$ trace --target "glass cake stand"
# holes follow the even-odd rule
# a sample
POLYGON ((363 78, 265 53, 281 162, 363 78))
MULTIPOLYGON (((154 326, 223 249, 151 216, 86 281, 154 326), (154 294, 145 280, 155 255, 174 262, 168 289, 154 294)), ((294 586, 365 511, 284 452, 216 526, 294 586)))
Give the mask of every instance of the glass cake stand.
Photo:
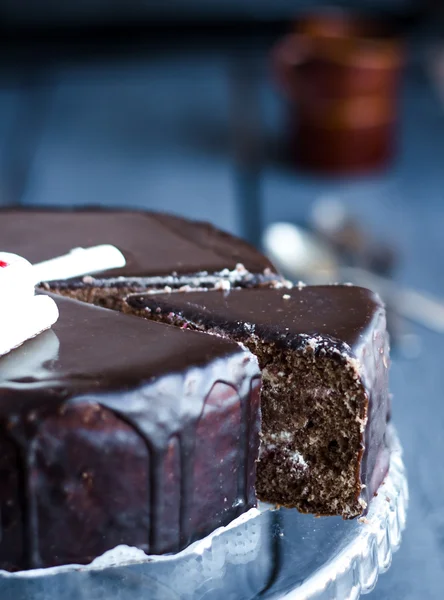
POLYGON ((254 599, 323 600, 354 600, 373 589, 379 574, 390 568, 392 554, 399 546, 406 518, 408 491, 400 445, 394 429, 390 427, 389 438, 391 454, 390 470, 376 497, 372 500, 367 516, 359 520, 347 521, 335 517, 317 518, 289 509, 275 510, 266 504, 252 510, 177 554, 162 556, 147 556, 138 549, 120 546, 106 553, 87 566, 75 565, 13 573, 0 571, 0 600, 132 600, 250 600, 254 599))

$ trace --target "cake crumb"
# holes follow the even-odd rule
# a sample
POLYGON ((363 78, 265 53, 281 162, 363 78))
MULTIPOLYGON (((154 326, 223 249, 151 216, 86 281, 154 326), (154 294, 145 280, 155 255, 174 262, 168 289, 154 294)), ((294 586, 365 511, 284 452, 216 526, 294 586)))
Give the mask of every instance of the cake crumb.
POLYGON ((229 291, 231 288, 231 284, 229 280, 225 279, 219 279, 221 280, 217 281, 214 287, 215 290, 225 291, 229 291))
POLYGON ((248 273, 247 269, 245 267, 242 263, 237 263, 235 269, 236 272, 242 274, 248 273))

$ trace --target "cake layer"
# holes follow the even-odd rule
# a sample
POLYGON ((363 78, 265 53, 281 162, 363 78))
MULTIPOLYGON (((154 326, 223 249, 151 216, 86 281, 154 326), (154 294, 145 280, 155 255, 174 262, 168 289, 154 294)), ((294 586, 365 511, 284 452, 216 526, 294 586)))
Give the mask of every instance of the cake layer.
POLYGON ((125 312, 125 300, 128 295, 138 293, 157 293, 163 291, 181 291, 193 289, 219 289, 267 287, 279 289, 289 287, 290 283, 275 273, 267 270, 261 274, 254 274, 245 270, 242 265, 230 271, 226 269, 216 273, 199 272, 191 275, 175 275, 138 278, 131 277, 101 278, 86 276, 80 279, 71 279, 40 284, 41 289, 62 295, 70 298, 102 307, 125 312))
POLYGON ((351 286, 302 286, 289 290, 255 289, 136 295, 127 298, 129 309, 137 314, 183 327, 199 329, 241 342, 257 355, 263 376, 262 407, 263 417, 261 455, 258 467, 257 494, 263 500, 325 515, 336 514, 351 517, 361 514, 385 475, 388 466, 385 437, 389 406, 388 383, 388 346, 384 308, 377 296, 369 290, 351 286))
POLYGON ((77 247, 88 247, 101 244, 111 244, 118 247, 126 258, 126 266, 120 269, 107 271, 104 277, 145 277, 162 278, 173 275, 186 275, 202 272, 213 274, 226 269, 234 270, 239 262, 252 274, 261 274, 266 269, 274 270, 273 266, 264 256, 243 240, 219 230, 210 224, 164 214, 132 210, 112 210, 97 208, 85 208, 73 210, 50 208, 22 209, 6 208, 0 210, 1 249, 21 255, 34 264, 66 253, 77 247))
POLYGON ((260 379, 255 359, 232 342, 147 321, 55 296, 61 317, 52 328, 0 359, 0 458, 1 466, 0 511, 3 526, 0 542, 0 568, 13 570, 71 563, 86 563, 117 544, 128 544, 152 553, 173 552, 238 516, 255 504, 254 479, 258 445, 260 379))

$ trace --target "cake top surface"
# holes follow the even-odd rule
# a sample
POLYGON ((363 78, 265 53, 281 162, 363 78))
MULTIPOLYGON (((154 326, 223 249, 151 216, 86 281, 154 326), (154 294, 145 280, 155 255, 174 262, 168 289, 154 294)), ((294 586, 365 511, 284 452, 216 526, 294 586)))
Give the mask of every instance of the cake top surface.
POLYGON ((235 343, 190 331, 186 331, 82 303, 63 297, 52 296, 58 306, 60 318, 51 330, 43 333, 0 359, 0 411, 12 412, 16 394, 24 406, 29 402, 40 404, 54 400, 59 401, 81 394, 94 394, 134 389, 168 374, 187 373, 214 363, 220 358, 233 357, 234 362, 252 361, 251 368, 255 371, 254 361, 235 343))
POLYGON ((383 304, 377 295, 368 289, 347 285, 324 285, 322 286, 302 286, 289 289, 246 289, 248 290, 179 292, 167 294, 139 294, 129 297, 128 302, 134 308, 139 309, 147 307, 152 310, 158 308, 163 312, 172 312, 209 327, 218 327, 239 337, 257 334, 263 339, 288 345, 295 336, 326 336, 346 344, 353 349, 359 346, 384 312, 383 304))
POLYGON ((241 262, 247 270, 253 273, 261 273, 266 268, 273 268, 270 262, 249 244, 206 223, 192 221, 166 214, 124 210, 111 210, 98 208, 71 210, 44 208, 27 209, 7 208, 0 211, 0 235, 3 250, 21 255, 34 264, 64 254, 77 247, 88 247, 103 244, 112 244, 121 250, 126 260, 126 266, 119 269, 106 271, 105 277, 128 276, 138 277, 169 275, 174 272, 178 274, 188 274, 202 271, 217 272, 226 268, 233 269, 241 262))

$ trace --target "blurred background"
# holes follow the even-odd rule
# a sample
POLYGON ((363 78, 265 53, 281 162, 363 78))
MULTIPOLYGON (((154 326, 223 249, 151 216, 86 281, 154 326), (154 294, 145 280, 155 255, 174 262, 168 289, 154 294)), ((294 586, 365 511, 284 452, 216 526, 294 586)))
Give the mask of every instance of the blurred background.
POLYGON ((442 461, 444 420, 444 275, 444 4, 438 0, 374 0, 338 3, 327 8, 316 1, 256 0, 107 0, 64 2, 24 0, 0 4, 0 205, 95 205, 139 207, 166 211, 210 221, 263 247, 291 278, 309 281, 353 281, 380 290, 388 305, 393 349, 394 419, 404 445, 411 486, 411 502, 408 526, 401 549, 369 598, 397 600, 442 599, 444 586, 444 482, 442 461))

